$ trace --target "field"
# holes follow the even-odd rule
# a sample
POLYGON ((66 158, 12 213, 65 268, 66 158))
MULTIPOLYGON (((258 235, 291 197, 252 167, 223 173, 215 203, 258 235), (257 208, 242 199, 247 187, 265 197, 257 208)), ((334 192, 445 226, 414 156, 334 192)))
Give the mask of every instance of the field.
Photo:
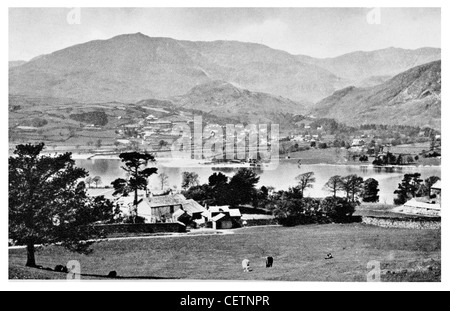
MULTIPOLYGON (((213 235, 109 241, 96 244, 93 248, 94 252, 89 256, 73 254, 59 247, 51 247, 40 250, 37 254, 38 264, 50 267, 66 263, 70 260, 78 260, 81 264, 83 279, 100 279, 113 270, 118 272, 119 277, 133 279, 243 280, 302 281, 318 281, 365 282, 371 269, 368 263, 372 261, 380 261, 382 272, 381 280, 385 282, 414 281, 439 282, 441 277, 441 244, 440 231, 389 229, 354 224, 344 225, 332 224, 303 226, 293 228, 275 227, 260 227, 240 229, 229 235, 213 235), (250 259, 253 272, 244 274, 241 270, 241 263, 243 259, 250 259), (274 268, 266 269, 264 264, 266 256, 273 256, 275 260, 274 268), (332 253, 334 259, 324 260, 327 253, 332 253)), ((26 256, 25 250, 9 250, 9 279, 65 279, 65 274, 37 270, 23 267, 26 256)))

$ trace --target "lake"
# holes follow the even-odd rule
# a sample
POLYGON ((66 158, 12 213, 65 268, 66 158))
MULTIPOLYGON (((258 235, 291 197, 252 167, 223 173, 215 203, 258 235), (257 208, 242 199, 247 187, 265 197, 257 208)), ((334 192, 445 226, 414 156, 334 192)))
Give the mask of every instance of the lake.
MULTIPOLYGON (((260 178, 259 186, 272 186, 279 190, 287 190, 288 188, 296 185, 295 177, 303 173, 310 172, 314 172, 316 180, 313 188, 306 191, 306 196, 317 197, 324 197, 331 194, 323 189, 324 186, 331 176, 338 175, 344 176, 352 174, 357 174, 365 179, 370 178, 375 178, 380 183, 380 203, 392 204, 395 196, 393 192, 397 189, 405 173, 421 173, 423 179, 433 176, 441 177, 441 167, 405 167, 397 168, 392 172, 381 171, 372 167, 353 166, 320 164, 316 165, 303 165, 299 167, 296 162, 282 161, 276 170, 258 171, 260 178)), ((91 177, 99 175, 102 179, 102 185, 108 185, 117 178, 126 176, 125 172, 121 169, 122 162, 117 159, 93 159, 89 160, 76 160, 77 166, 85 168, 89 172, 91 177)), ((165 172, 169 177, 169 186, 180 189, 182 172, 187 171, 191 171, 195 172, 199 175, 201 183, 207 183, 210 175, 219 170, 227 176, 233 176, 235 170, 231 169, 214 169, 210 167, 192 168, 175 168, 158 165, 159 173, 165 172)), ((156 190, 160 189, 158 177, 155 175, 149 179, 150 188, 156 190)))

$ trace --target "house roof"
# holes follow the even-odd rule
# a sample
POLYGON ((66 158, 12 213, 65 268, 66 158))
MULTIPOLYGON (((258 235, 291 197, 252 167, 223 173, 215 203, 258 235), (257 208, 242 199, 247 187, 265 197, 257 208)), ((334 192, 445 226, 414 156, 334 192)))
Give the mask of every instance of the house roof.
POLYGON ((212 213, 224 213, 222 212, 228 213, 230 209, 229 210, 229 206, 212 206, 209 208, 209 212, 212 213))
POLYGON ((242 217, 242 215, 239 209, 230 209, 229 212, 231 217, 242 217))
POLYGON ((239 209, 230 209, 229 206, 213 206, 209 208, 209 213, 211 214, 215 214, 219 213, 224 214, 229 214, 230 217, 242 217, 242 215, 239 209))
POLYGON ((198 213, 202 213, 208 210, 195 201, 193 200, 186 200, 182 205, 183 210, 187 212, 190 216, 191 215, 198 213))
POLYGON ((433 209, 440 210, 441 208, 440 204, 432 204, 418 201, 415 199, 411 199, 411 200, 405 203, 404 206, 407 207, 419 208, 426 209, 433 209))
POLYGON ((156 208, 168 206, 181 205, 186 201, 186 199, 183 195, 179 194, 174 195, 160 196, 149 198, 148 200, 151 208, 156 208))
POLYGON ((226 215, 222 213, 220 214, 219 214, 212 218, 212 221, 215 222, 216 222, 224 218, 225 216, 226 218, 226 215))
POLYGON ((181 216, 185 214, 185 211, 184 211, 180 209, 181 210, 177 210, 173 215, 174 218, 177 219, 181 216))
POLYGON ((441 181, 440 180, 436 182, 432 187, 432 189, 437 189, 441 190, 441 181))

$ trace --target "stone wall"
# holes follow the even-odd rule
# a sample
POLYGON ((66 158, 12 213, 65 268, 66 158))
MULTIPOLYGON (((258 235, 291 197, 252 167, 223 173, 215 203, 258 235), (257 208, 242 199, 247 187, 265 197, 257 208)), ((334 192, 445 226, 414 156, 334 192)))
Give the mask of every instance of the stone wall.
POLYGON ((436 217, 431 218, 424 218, 426 217, 418 218, 406 218, 370 216, 362 216, 362 223, 364 224, 371 225, 388 228, 418 229, 429 229, 436 230, 441 228, 441 219, 436 217))
POLYGON ((186 232, 186 227, 178 223, 160 223, 156 224, 119 224, 101 225, 97 225, 93 227, 100 231, 108 237, 123 236, 130 236, 144 234, 167 233, 182 233, 186 232))

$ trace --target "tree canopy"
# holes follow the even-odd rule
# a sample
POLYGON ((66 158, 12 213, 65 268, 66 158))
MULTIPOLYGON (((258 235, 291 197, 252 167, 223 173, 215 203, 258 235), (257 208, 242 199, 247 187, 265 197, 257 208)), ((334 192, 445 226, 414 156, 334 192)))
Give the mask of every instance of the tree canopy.
POLYGON ((34 245, 59 243, 70 250, 82 253, 88 252, 90 243, 85 241, 98 237, 98 233, 89 225, 99 221, 111 220, 113 216, 113 204, 103 198, 93 199, 87 196, 84 182, 78 182, 88 176, 88 172, 81 168, 76 167, 70 153, 48 156, 40 155, 44 148, 44 143, 34 145, 30 144, 17 146, 13 156, 9 157, 9 237, 21 245, 26 245, 28 255, 27 266, 36 266, 34 245))

